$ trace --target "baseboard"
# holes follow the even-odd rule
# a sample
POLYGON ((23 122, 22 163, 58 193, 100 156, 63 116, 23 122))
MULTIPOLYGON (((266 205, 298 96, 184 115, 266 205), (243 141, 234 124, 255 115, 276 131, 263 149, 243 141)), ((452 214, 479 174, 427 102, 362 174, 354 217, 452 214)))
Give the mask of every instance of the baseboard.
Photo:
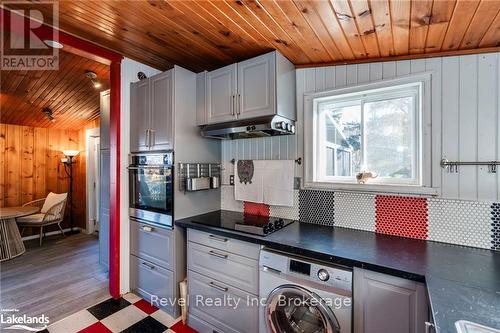
MULTIPOLYGON (((39 234, 36 234, 34 235, 22 237, 22 240, 25 241, 35 239, 39 239, 39 234)), ((55 230, 57 231, 53 231, 45 233, 45 236, 49 236, 54 235, 61 234, 61 231, 59 230, 55 230)), ((73 231, 78 231, 82 232, 82 230, 86 230, 79 227, 73 227, 73 231)), ((71 229, 69 228, 67 228, 62 230, 66 233, 70 231, 71 229)))

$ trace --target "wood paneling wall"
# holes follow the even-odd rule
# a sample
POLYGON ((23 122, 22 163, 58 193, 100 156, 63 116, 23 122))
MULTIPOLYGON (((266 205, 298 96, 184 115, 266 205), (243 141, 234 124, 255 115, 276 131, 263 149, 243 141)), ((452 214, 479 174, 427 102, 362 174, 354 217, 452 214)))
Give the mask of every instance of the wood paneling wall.
MULTIPOLYGON (((318 92, 326 90, 399 77, 414 73, 432 72, 432 94, 431 98, 432 116, 432 184, 441 189, 441 198, 488 201, 500 201, 500 178, 498 174, 489 173, 486 166, 477 167, 469 166, 461 167, 459 173, 448 173, 438 165, 442 159, 469 161, 488 161, 500 159, 500 53, 488 53, 486 54, 374 63, 310 68, 297 70, 297 93, 298 131, 297 135, 280 137, 223 141, 223 159, 226 169, 233 167, 229 162, 232 158, 241 159, 293 159, 303 156, 303 94, 307 92, 318 92)), ((296 166, 296 177, 302 177, 302 166, 296 166)), ((223 179, 223 183, 228 183, 228 179, 223 179)))
MULTIPOLYGON (((85 129, 75 130, 64 130, 22 126, 6 124, 0 124, 0 207, 18 206, 33 200, 44 198, 50 192, 62 193, 69 190, 69 178, 66 174, 61 159, 63 157, 62 150, 67 149, 77 149, 81 152, 73 166, 74 178, 73 198, 74 226, 85 228, 85 217, 86 211, 85 200, 86 186, 85 163, 85 129)), ((86 128, 98 127, 98 120, 89 124, 86 128)), ((70 226, 67 217, 63 227, 70 226)))

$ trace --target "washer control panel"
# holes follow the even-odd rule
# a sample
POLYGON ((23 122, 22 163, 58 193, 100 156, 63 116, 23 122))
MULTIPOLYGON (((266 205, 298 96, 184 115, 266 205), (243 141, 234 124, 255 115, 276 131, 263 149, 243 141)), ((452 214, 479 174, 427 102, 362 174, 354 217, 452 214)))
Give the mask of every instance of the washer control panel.
POLYGON ((274 271, 280 274, 284 274, 326 285, 350 292, 352 291, 352 279, 353 275, 352 270, 338 266, 332 266, 293 257, 286 256, 282 254, 263 250, 260 255, 260 266, 274 271))
POLYGON ((288 272, 289 274, 306 278, 309 280, 324 284, 347 291, 352 291, 352 271, 338 267, 325 266, 320 264, 307 262, 289 257, 288 272))
POLYGON ((327 284, 346 291, 352 291, 352 271, 345 269, 335 267, 331 267, 320 265, 313 263, 311 266, 311 271, 310 278, 318 282, 327 284))

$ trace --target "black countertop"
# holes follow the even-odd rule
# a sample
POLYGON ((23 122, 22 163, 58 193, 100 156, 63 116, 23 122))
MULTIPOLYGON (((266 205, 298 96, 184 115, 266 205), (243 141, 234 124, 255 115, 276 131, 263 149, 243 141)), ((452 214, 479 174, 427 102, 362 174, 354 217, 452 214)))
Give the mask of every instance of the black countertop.
POLYGON ((456 333, 454 322, 463 319, 500 329, 500 252, 385 235, 351 229, 296 222, 278 231, 263 237, 220 228, 218 220, 221 212, 217 211, 176 221, 177 226, 196 229, 263 245, 278 250, 311 258, 322 261, 364 268, 426 283, 434 320, 439 333, 456 333))

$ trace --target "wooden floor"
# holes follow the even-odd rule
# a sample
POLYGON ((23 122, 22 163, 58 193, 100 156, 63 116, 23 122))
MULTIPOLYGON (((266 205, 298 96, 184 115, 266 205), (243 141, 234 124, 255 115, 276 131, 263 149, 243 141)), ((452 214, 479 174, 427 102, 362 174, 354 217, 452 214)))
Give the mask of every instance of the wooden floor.
POLYGON ((48 316, 51 324, 67 316, 97 303, 109 297, 108 288, 108 273, 98 262, 98 239, 94 236, 80 233, 63 238, 59 235, 45 238, 42 247, 37 246, 38 240, 31 241, 26 243, 27 249, 26 253, 12 260, 0 263, 0 307, 4 309, 19 309, 19 314, 36 315, 44 314, 48 316))

